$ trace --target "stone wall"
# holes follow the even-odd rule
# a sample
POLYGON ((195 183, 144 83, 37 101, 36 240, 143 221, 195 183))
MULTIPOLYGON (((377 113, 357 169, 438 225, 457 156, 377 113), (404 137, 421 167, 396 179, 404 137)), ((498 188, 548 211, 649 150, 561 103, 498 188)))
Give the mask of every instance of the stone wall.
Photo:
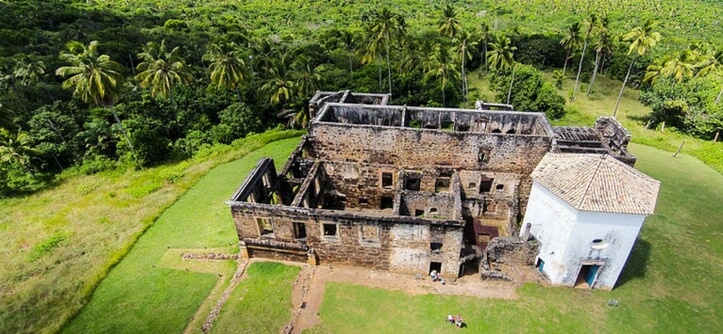
MULTIPOLYGON (((329 210, 307 210, 299 208, 265 205, 257 205, 241 202, 230 205, 240 240, 257 239, 271 239, 275 242, 264 243, 264 248, 273 248, 273 244, 284 244, 279 253, 284 253, 284 249, 308 247, 318 258, 320 264, 334 263, 361 266, 404 273, 426 273, 431 261, 442 263, 443 275, 456 275, 459 267, 459 254, 462 243, 463 222, 450 220, 439 221, 410 217, 378 216, 337 212, 329 210), (262 235, 258 222, 259 218, 268 220, 273 226, 273 233, 262 235), (306 233, 304 239, 295 234, 294 224, 303 224, 306 233), (442 244, 441 250, 435 251, 431 249, 431 242, 438 242, 442 244)), ((265 249, 248 245, 249 256, 292 258, 297 255, 278 255, 270 256, 265 249)), ((304 256, 298 255, 296 261, 301 261, 304 256)))
POLYGON ((535 243, 524 241, 518 237, 499 237, 491 240, 487 247, 488 260, 491 262, 533 266, 536 263, 534 263, 539 250, 539 245, 535 243))
POLYGON ((334 123, 316 123, 310 130, 309 137, 312 143, 309 148, 311 157, 326 161, 340 161, 367 164, 372 163, 397 166, 402 169, 427 169, 444 166, 465 170, 476 170, 522 174, 530 174, 551 146, 551 137, 455 132, 439 130, 425 130, 409 128, 363 126, 334 123))

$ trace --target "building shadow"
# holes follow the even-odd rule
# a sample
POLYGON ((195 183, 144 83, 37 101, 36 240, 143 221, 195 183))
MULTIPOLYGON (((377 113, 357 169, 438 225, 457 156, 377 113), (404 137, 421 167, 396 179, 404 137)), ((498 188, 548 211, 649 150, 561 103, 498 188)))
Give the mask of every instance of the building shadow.
POLYGON ((634 246, 619 278, 617 282, 616 287, 622 286, 628 282, 638 278, 644 278, 647 268, 648 260, 650 255, 651 245, 648 241, 638 238, 634 246))

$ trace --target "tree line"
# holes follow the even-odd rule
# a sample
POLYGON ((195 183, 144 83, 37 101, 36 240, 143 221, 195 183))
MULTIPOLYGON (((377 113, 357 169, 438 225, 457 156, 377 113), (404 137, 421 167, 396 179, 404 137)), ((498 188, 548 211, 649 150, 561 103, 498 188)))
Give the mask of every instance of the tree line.
MULTIPOLYGON (((546 112, 552 119, 563 116, 565 100, 552 85, 542 79, 540 69, 563 68, 557 76, 565 80, 569 61, 576 61, 575 87, 569 99, 578 93, 579 82, 589 73, 588 95, 593 93, 597 74, 606 73, 635 85, 660 85, 667 80, 642 81, 645 68, 657 64, 644 56, 661 39, 648 22, 623 35, 612 31, 605 16, 590 15, 584 22, 573 24, 565 33, 531 34, 496 31, 487 21, 461 22, 460 8, 448 3, 435 11, 432 25, 411 28, 405 14, 385 7, 361 14, 359 21, 344 27, 331 26, 294 35, 271 33, 264 28, 254 29, 234 20, 205 22, 200 30, 191 21, 144 12, 127 15, 101 10, 80 11, 56 2, 46 8, 5 5, 0 10, 12 14, 17 26, 24 26, 17 18, 34 16, 39 29, 8 29, 12 19, 0 31, 4 45, 0 52, 0 176, 0 194, 39 189, 65 169, 88 173, 121 166, 140 167, 190 156, 210 145, 227 144, 250 133, 276 126, 305 127, 309 119, 307 100, 317 90, 349 89, 362 92, 389 92, 396 104, 436 106, 469 106, 472 99, 483 98, 512 103, 520 110, 546 112), (492 98, 469 91, 469 72, 487 73, 496 94, 492 98)), ((720 66, 710 68, 710 64, 696 72, 708 85, 720 76, 720 66)), ((708 109, 697 109, 702 116, 694 122, 668 122, 669 126, 696 125, 712 118, 708 109)), ((710 63, 709 52, 697 47, 697 64, 710 63)), ((202 15, 192 20, 210 20, 202 15)))

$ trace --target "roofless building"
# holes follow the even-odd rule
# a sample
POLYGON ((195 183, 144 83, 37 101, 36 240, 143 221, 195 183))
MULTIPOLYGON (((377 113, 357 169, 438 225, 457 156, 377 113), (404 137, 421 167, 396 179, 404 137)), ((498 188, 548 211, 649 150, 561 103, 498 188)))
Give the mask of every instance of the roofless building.
MULTIPOLYGON (((425 274, 434 269, 449 277, 478 271, 486 256, 488 243, 496 237, 518 235, 519 222, 537 215, 530 199, 535 169, 549 152, 576 152, 553 155, 605 154, 631 165, 636 159, 625 150, 630 137, 614 118, 601 118, 594 128, 562 128, 556 132, 542 113, 493 110, 467 109, 427 108, 387 105, 388 96, 381 94, 357 94, 346 92, 319 92, 310 102, 310 109, 314 115, 307 134, 278 173, 272 159, 262 158, 229 202, 243 257, 264 257, 307 262, 313 264, 338 263, 413 274, 425 274)), ((633 169, 620 162, 621 169, 633 169)))

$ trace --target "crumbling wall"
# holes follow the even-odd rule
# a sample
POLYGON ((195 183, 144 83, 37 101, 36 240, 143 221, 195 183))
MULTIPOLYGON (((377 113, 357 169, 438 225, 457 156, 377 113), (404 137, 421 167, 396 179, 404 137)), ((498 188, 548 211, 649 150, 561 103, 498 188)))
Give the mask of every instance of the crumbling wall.
POLYGON ((398 169, 391 166, 387 166, 376 164, 358 164, 330 161, 324 163, 323 167, 329 179, 331 189, 337 192, 345 197, 347 210, 382 210, 382 197, 395 198, 398 179, 398 169), (384 173, 391 176, 391 184, 385 186, 382 179, 384 173))
POLYGON ((605 145, 609 148, 611 155, 615 156, 617 159, 633 167, 637 158, 627 151, 627 146, 631 138, 631 134, 613 117, 607 117, 601 116, 596 120, 595 128, 599 133, 605 145))
POLYGON ((249 256, 271 257, 266 251, 273 251, 274 247, 286 255, 274 255, 273 258, 294 259, 303 259, 302 255, 289 252, 307 248, 316 255, 319 263, 335 263, 362 266, 383 270, 411 273, 423 273, 427 271, 430 259, 435 258, 449 270, 446 274, 451 275, 453 266, 458 266, 458 261, 462 238, 462 222, 452 221, 441 221, 434 223, 444 246, 441 252, 433 252, 430 247, 432 236, 429 220, 419 218, 392 216, 372 216, 362 213, 340 212, 320 209, 310 210, 285 206, 276 206, 245 203, 232 203, 231 208, 239 239, 250 245, 262 245, 263 247, 248 246, 249 256), (257 222, 258 217, 269 220, 273 226, 273 234, 262 235, 257 222), (306 232, 304 239, 295 234, 294 224, 303 224, 306 232), (333 225, 334 234, 330 234, 324 229, 324 224, 333 225))
POLYGON ((313 143, 309 153, 315 158, 330 161, 342 161, 360 163, 372 163, 396 166, 405 169, 427 169, 439 166, 450 166, 458 169, 479 170, 524 174, 529 174, 549 150, 551 145, 551 137, 537 136, 522 136, 453 132, 437 130, 422 130, 409 128, 360 126, 334 123, 318 123, 310 129, 310 138, 313 143))
POLYGON ((499 237, 491 240, 486 249, 489 262, 504 263, 522 265, 534 265, 535 260, 539 250, 539 244, 525 241, 517 237, 499 237))

